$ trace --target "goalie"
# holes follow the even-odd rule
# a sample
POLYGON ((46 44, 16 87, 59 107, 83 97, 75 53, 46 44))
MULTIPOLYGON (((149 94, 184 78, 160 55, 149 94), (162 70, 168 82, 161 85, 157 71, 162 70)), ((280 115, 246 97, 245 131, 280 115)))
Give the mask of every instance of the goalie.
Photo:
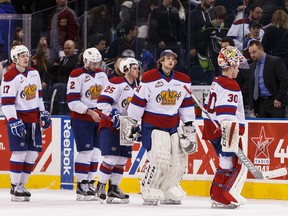
POLYGON ((247 61, 240 52, 234 47, 229 46, 221 49, 218 58, 218 63, 222 70, 222 75, 215 78, 210 88, 210 92, 204 103, 204 106, 210 116, 210 120, 203 111, 204 124, 203 135, 203 139, 210 141, 219 157, 219 166, 216 171, 216 174, 213 180, 210 192, 212 207, 219 208, 235 208, 245 203, 245 199, 240 195, 247 175, 247 168, 242 164, 238 162, 235 154, 241 146, 241 139, 238 137, 244 133, 245 119, 243 104, 242 94, 239 86, 235 80, 239 71, 238 67, 240 63, 244 63, 247 61), (213 122, 217 122, 218 126, 217 128, 213 122))
MULTIPOLYGON (((148 205, 156 205, 160 202, 166 204, 181 204, 181 200, 187 195, 180 186, 180 182, 186 169, 188 155, 197 151, 197 145, 195 132, 192 123, 195 119, 194 108, 194 102, 191 96, 184 90, 183 85, 191 85, 190 77, 173 70, 173 68, 176 64, 177 55, 172 50, 165 50, 160 54, 160 58, 157 63, 158 68, 145 72, 128 108, 128 116, 135 121, 128 127, 133 129, 133 125, 141 120, 142 136, 142 145, 147 151, 147 158, 149 162, 145 170, 145 177, 141 181, 140 189, 144 203, 148 205), (179 137, 177 133, 177 128, 179 124, 179 119, 185 124, 179 128, 179 137)), ((133 133, 129 133, 127 129, 124 138, 129 139, 133 133)))

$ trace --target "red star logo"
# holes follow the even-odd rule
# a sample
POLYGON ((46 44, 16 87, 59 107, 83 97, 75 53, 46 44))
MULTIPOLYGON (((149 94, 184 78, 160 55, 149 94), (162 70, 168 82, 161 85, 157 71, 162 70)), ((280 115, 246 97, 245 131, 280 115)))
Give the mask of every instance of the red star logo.
POLYGON ((265 134, 264 126, 262 126, 261 129, 259 136, 260 137, 251 137, 251 139, 256 146, 255 158, 259 158, 262 154, 262 157, 265 156, 265 158, 270 158, 269 153, 268 147, 274 140, 274 138, 270 137, 266 137, 266 132, 265 134))

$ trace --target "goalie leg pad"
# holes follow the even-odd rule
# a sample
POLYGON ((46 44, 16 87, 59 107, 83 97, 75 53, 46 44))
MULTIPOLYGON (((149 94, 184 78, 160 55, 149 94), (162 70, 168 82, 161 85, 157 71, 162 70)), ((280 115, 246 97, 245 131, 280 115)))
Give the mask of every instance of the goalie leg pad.
POLYGON ((222 137, 221 139, 222 151, 225 152, 237 152, 239 147, 239 125, 237 122, 231 121, 223 121, 221 124, 222 137))
POLYGON ((246 201, 245 198, 240 195, 245 181, 247 177, 247 169, 244 165, 240 164, 237 163, 235 167, 232 170, 218 169, 212 183, 212 186, 210 192, 211 199, 217 202, 222 204, 227 205, 233 204, 238 206, 243 204, 247 202, 246 201))
POLYGON ((183 190, 180 185, 180 182, 186 170, 187 166, 188 159, 188 155, 182 151, 181 147, 179 143, 179 138, 176 132, 171 137, 171 153, 170 168, 168 169, 162 184, 161 183, 161 188, 165 195, 165 200, 170 200, 179 201, 185 198, 186 194, 183 190))
POLYGON ((170 135, 168 132, 157 130, 153 130, 151 135, 152 139, 152 143, 150 153, 149 151, 150 156, 149 163, 145 171, 145 176, 141 183, 141 187, 140 187, 143 199, 146 200, 164 200, 164 195, 160 187, 162 182, 165 177, 170 165, 171 151, 171 144, 170 135))

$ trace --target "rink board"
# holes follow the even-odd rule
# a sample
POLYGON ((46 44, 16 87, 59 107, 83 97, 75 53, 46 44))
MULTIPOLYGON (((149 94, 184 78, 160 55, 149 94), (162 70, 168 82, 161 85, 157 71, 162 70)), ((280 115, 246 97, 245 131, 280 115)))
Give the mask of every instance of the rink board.
MULTIPOLYGON (((70 120, 68 116, 52 117, 53 122, 53 126, 43 132, 43 150, 39 156, 32 174, 27 185, 28 188, 71 189, 75 188, 75 180, 73 176, 75 151, 73 135, 71 131, 70 120)), ((288 122, 285 120, 246 120, 246 132, 243 137, 244 144, 244 153, 249 149, 248 157, 257 167, 263 171, 267 171, 282 167, 288 162, 288 136, 287 132, 288 122)), ((209 192, 211 183, 218 161, 211 144, 201 139, 202 135, 203 123, 202 119, 195 122, 199 145, 198 152, 189 157, 187 172, 181 184, 188 195, 201 196, 209 196, 209 192)), ((247 181, 244 186, 243 192, 243 196, 250 198, 284 199, 288 201, 288 176, 263 181, 257 180, 256 181, 249 172, 247 181)), ((145 151, 139 142, 134 144, 132 157, 128 162, 125 171, 124 178, 121 185, 124 191, 134 193, 139 193, 139 180, 143 175, 143 168, 146 156, 145 151)), ((0 157, 1 161, 0 166, 0 188, 6 188, 10 186, 9 173, 9 161, 10 155, 5 122, 2 117, 0 120, 0 157)))

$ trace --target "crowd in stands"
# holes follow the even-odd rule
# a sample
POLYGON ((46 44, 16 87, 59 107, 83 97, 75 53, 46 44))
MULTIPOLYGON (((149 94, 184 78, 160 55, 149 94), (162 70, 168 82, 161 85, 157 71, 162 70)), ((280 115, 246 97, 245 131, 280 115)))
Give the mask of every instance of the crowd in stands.
MULTIPOLYGON (((83 65, 82 56, 84 49, 88 47, 96 47, 102 55, 103 61, 103 68, 109 77, 119 75, 117 67, 118 60, 125 56, 135 57, 142 64, 142 72, 156 67, 156 61, 163 50, 170 49, 177 53, 178 63, 175 69, 190 76, 193 84, 199 84, 210 85, 215 76, 221 75, 221 70, 217 64, 217 57, 223 43, 226 41, 240 49, 251 64, 253 62, 248 51, 249 43, 254 40, 262 42, 265 53, 282 58, 288 68, 288 0, 235 0, 231 1, 219 0, 144 0, 139 1, 131 0, 88 0, 84 1, 78 0, 43 0, 39 1, 33 0, 22 1, 18 0, 0 0, 0 14, 32 14, 32 33, 31 38, 32 44, 32 59, 31 66, 36 68, 40 73, 45 101, 49 101, 52 90, 60 86, 65 87, 70 71, 83 65)), ((11 25, 7 20, 0 20, 0 76, 9 64, 8 51, 15 45, 23 44, 23 29, 15 23, 11 25), (8 34, 12 35, 9 39, 8 34)), ((247 89, 243 92, 244 98, 249 96, 249 90, 239 82, 241 89, 247 89)), ((66 114, 67 109, 63 109, 63 113, 59 110, 58 114, 66 114)), ((245 76, 238 78, 245 83, 245 76)), ((247 68, 239 73, 240 77, 247 68)))

